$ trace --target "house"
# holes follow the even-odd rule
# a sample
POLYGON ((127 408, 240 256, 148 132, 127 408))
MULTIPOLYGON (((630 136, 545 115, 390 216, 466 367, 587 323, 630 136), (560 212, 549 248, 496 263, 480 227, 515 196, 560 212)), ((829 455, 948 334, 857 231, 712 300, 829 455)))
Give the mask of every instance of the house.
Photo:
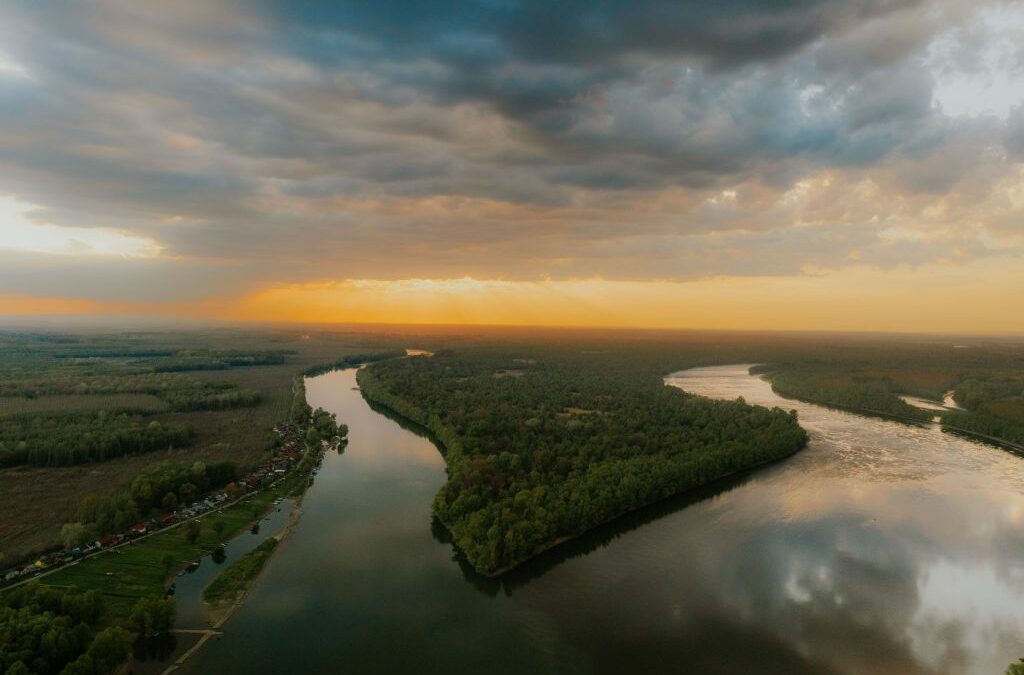
POLYGON ((106 534, 101 537, 97 542, 97 547, 101 548, 105 548, 116 545, 118 542, 118 538, 113 534, 106 534))
POLYGON ((130 531, 133 535, 141 535, 146 533, 148 529, 145 523, 139 523, 135 524, 131 526, 130 531))

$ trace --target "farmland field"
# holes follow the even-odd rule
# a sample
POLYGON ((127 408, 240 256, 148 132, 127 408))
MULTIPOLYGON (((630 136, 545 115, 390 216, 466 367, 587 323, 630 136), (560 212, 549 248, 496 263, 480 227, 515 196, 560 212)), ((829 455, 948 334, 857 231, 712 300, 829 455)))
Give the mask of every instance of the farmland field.
MULTIPOLYGON (((62 451, 77 452, 82 439, 75 426, 69 426, 66 440, 34 434, 55 446, 46 459, 23 461, 16 438, 0 445, 0 486, 0 569, 60 544, 60 533, 64 524, 76 521, 83 498, 110 494, 126 485, 142 471, 159 463, 234 462, 239 471, 246 471, 262 460, 273 442, 272 425, 288 417, 294 377, 305 370, 353 354, 398 347, 396 338, 364 332, 246 331, 221 329, 208 331, 124 333, 63 333, 22 331, 0 332, 0 423, 16 421, 26 428, 67 425, 70 417, 131 411, 141 425, 183 426, 190 434, 187 444, 133 454, 108 454, 100 461, 52 462, 62 451), (187 370, 198 365, 196 354, 216 355, 230 365, 213 369, 187 370), (254 392, 252 397, 227 402, 222 402, 234 392, 254 392), (173 410, 171 402, 191 401, 197 409, 173 410), (182 371, 161 372, 172 367, 179 354, 182 371)), ((32 454, 31 440, 22 452, 32 454)))

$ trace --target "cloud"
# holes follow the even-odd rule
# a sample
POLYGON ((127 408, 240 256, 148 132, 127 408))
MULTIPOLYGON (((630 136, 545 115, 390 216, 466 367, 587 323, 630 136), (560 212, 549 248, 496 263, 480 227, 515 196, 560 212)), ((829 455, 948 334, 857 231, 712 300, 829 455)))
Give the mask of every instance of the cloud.
POLYGON ((675 279, 804 274, 853 266, 953 264, 1020 253, 1020 169, 1024 156, 1024 107, 1000 114, 947 109, 958 78, 1019 71, 1021 50, 1012 50, 1014 29, 991 21, 1003 8, 949 0, 797 0, 785 3, 727 2, 439 2, 239 3, 228 0, 190 1, 143 10, 128 0, 104 0, 87 6, 10 2, 0 12, 0 191, 37 206, 35 221, 71 235, 114 231, 159 248, 160 257, 145 264, 124 261, 94 276, 89 262, 15 255, 0 281, 21 292, 60 290, 44 271, 91 297, 121 300, 191 298, 325 278, 675 279), (997 57, 973 58, 988 37, 998 42, 997 57))

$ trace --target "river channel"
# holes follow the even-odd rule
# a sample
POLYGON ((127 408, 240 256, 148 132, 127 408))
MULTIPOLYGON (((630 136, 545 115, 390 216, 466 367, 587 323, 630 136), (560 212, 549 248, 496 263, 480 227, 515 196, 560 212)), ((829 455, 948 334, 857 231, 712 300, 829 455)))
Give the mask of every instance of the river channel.
POLYGON ((368 405, 356 387, 354 370, 337 371, 306 380, 308 401, 336 413, 350 428, 350 442, 342 453, 328 455, 304 500, 297 528, 275 553, 239 611, 182 669, 194 673, 650 673, 907 674, 941 673, 991 675, 1024 654, 1024 458, 930 428, 870 418, 780 398, 744 365, 686 370, 666 378, 666 383, 697 394, 796 410, 811 439, 807 448, 792 458, 633 514, 546 554, 498 581, 480 579, 465 568, 430 517, 430 500, 445 479, 443 459, 428 436, 368 405))

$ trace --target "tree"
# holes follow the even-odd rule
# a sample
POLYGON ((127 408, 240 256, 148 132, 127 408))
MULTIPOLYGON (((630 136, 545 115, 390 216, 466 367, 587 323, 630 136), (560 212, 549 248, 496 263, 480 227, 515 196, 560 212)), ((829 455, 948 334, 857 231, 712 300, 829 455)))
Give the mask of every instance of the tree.
POLYGON ((60 536, 62 542, 66 548, 70 549, 79 546, 86 540, 88 532, 88 528, 83 524, 79 522, 66 523, 62 526, 60 536))
POLYGON ((178 501, 177 497, 173 491, 168 491, 164 496, 162 500, 162 505, 165 510, 170 511, 174 511, 178 506, 178 501))
POLYGON ((193 544, 196 542, 200 534, 200 526, 199 522, 195 520, 190 520, 185 527, 185 538, 188 543, 193 544))
POLYGON ((128 624, 134 632, 145 638, 151 637, 170 630, 174 622, 176 607, 174 598, 142 598, 134 606, 130 614, 128 624))
POLYGON ((184 482, 178 489, 181 501, 188 504, 196 493, 196 486, 189 482, 184 482))
POLYGON ((225 522, 220 519, 216 519, 213 523, 213 528, 219 539, 222 536, 225 528, 225 522))
POLYGON ((130 635, 121 627, 113 626, 99 633, 93 641, 87 652, 63 671, 63 675, 74 675, 80 673, 103 673, 112 672, 128 658, 130 644, 130 635), (76 670, 71 667, 83 662, 81 670, 76 670))

